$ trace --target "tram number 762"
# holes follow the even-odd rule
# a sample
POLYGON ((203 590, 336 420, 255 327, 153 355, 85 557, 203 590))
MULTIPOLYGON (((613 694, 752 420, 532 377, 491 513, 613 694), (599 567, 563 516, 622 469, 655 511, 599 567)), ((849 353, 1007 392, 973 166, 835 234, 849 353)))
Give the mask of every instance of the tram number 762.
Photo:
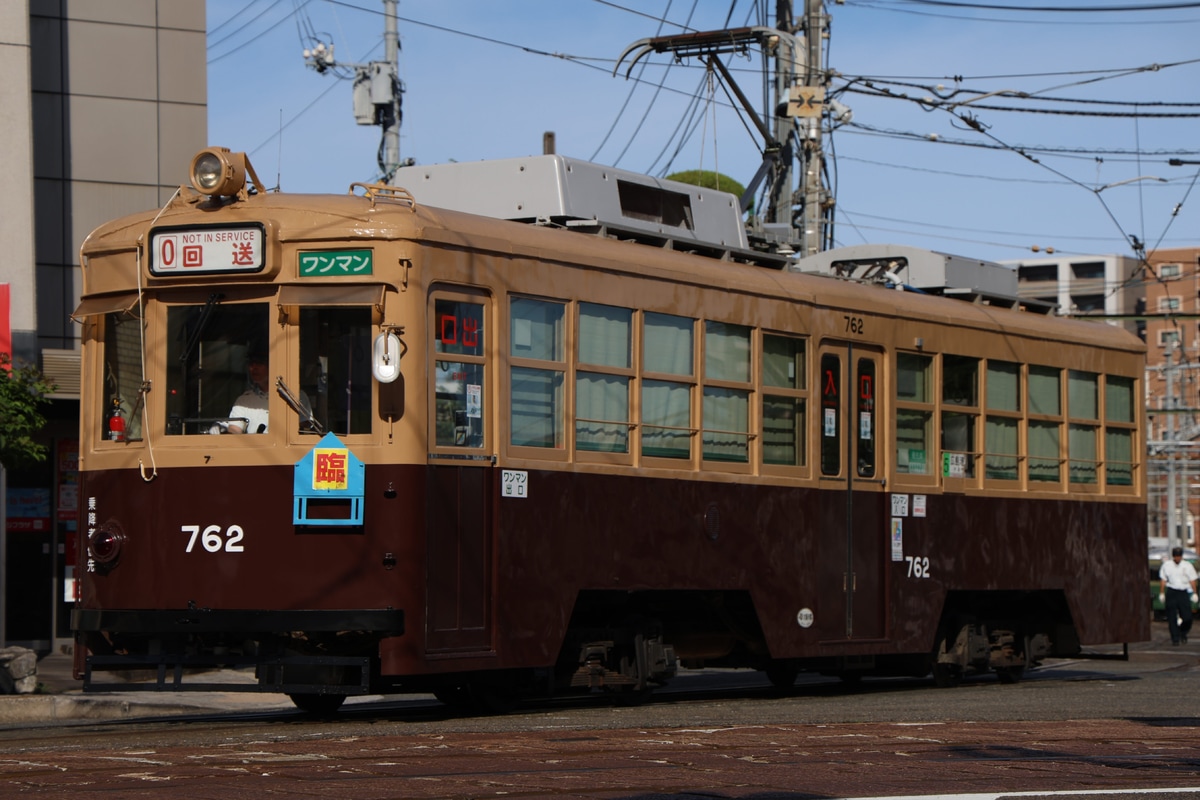
POLYGON ((232 553, 244 552, 242 541, 244 534, 243 530, 240 526, 235 524, 223 529, 218 525, 210 525, 201 529, 200 525, 181 525, 181 532, 191 534, 184 552, 190 553, 194 552, 198 540, 205 551, 213 553, 222 551, 232 553))
POLYGON ((930 566, 928 557, 911 556, 907 556, 906 559, 908 567, 908 577, 923 578, 930 578, 930 566))

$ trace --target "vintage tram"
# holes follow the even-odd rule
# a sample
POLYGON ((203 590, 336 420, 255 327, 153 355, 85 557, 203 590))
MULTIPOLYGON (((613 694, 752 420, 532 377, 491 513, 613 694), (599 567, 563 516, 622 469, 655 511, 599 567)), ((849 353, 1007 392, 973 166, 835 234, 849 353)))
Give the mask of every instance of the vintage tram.
POLYGON ((350 694, 430 691, 447 702, 503 707, 524 694, 605 691, 636 698, 684 668, 706 665, 761 669, 783 687, 804 670, 844 676, 932 673, 942 684, 979 669, 1011 681, 1042 658, 1147 638, 1142 342, 1112 325, 1065 320, 978 298, 974 302, 795 272, 787 258, 748 246, 735 197, 553 156, 401 171, 394 186, 356 185, 343 197, 263 192, 243 154, 210 147, 192 161, 192 181, 159 209, 102 225, 83 243, 81 489, 87 523, 79 544, 76 669, 87 690, 113 689, 112 670, 154 669, 159 689, 205 689, 203 666, 253 665, 258 680, 245 688, 286 693, 303 709, 333 710, 350 694))

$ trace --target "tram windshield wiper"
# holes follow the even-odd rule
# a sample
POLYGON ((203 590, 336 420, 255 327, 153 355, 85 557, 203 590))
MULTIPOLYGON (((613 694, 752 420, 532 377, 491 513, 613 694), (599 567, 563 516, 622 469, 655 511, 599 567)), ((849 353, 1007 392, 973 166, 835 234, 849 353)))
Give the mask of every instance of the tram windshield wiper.
POLYGON ((224 295, 220 293, 212 293, 200 313, 180 356, 180 361, 186 364, 199 342, 201 337, 207 326, 216 305, 224 299, 224 295))
POLYGON ((299 399, 285 382, 282 376, 278 376, 276 383, 277 391, 284 400, 300 417, 302 424, 308 425, 310 430, 322 435, 325 432, 323 426, 314 416, 310 406, 302 394, 299 399))

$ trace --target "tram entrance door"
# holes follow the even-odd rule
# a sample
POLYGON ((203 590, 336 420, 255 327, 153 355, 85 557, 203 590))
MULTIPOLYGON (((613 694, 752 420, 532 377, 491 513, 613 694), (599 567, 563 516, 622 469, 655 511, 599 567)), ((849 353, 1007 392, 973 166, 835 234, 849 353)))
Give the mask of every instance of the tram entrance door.
POLYGON ((464 652, 491 651, 492 644, 490 590, 489 493, 493 471, 490 467, 437 465, 429 468, 430 499, 427 538, 427 647, 430 652, 464 652))
POLYGON ((885 637, 885 561, 888 538, 885 488, 882 479, 879 403, 883 352, 856 343, 826 341, 819 349, 820 431, 820 554, 822 611, 816 616, 823 640, 878 639, 885 637))
POLYGON ((426 581, 426 645, 429 653, 489 653, 492 649, 492 492, 494 484, 494 454, 490 447, 492 438, 486 426, 493 394, 487 390, 488 368, 485 341, 489 303, 484 293, 446 288, 432 292, 429 311, 432 372, 429 435, 431 450, 428 478, 426 581))

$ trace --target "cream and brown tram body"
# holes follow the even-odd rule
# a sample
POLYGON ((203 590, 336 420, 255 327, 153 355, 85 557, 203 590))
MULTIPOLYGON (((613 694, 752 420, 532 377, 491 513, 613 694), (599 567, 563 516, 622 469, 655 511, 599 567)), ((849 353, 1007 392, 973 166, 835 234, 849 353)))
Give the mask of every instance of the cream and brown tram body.
POLYGON ((949 683, 967 671, 992 669, 1008 680, 1045 656, 1076 654, 1085 645, 1148 639, 1141 341, 1113 327, 786 271, 781 260, 713 257, 717 249, 666 247, 434 208, 400 190, 376 187, 339 197, 225 190, 210 197, 187 189, 160 210, 102 225, 84 244, 81 494, 88 514, 76 611, 77 666, 89 689, 104 687, 107 670, 154 667, 163 688, 203 687, 191 668, 220 664, 255 666, 258 690, 286 692, 307 708, 333 708, 347 694, 432 690, 444 699, 497 703, 527 691, 644 691, 695 665, 758 668, 785 685, 802 669, 842 675, 930 673, 949 683))

